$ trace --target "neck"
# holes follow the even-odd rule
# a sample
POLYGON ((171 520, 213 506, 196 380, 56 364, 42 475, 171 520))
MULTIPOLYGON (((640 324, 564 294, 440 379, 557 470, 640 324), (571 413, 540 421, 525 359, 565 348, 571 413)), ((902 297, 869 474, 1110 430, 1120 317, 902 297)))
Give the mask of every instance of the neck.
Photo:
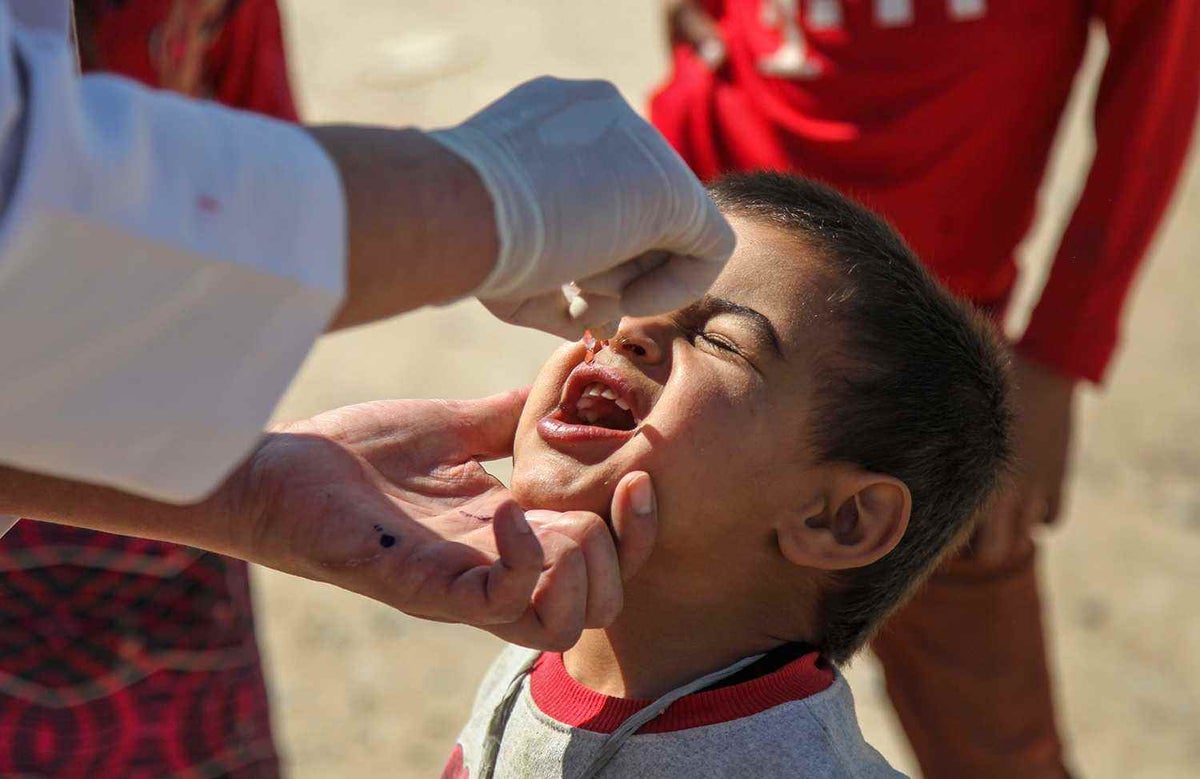
POLYGON ((582 685, 608 696, 639 699, 654 699, 682 685, 734 663, 742 658, 768 651, 793 639, 754 629, 754 622, 743 613, 727 611, 718 606, 666 603, 628 591, 626 605, 616 622, 608 628, 585 631, 579 642, 564 654, 564 663, 571 676, 582 685))

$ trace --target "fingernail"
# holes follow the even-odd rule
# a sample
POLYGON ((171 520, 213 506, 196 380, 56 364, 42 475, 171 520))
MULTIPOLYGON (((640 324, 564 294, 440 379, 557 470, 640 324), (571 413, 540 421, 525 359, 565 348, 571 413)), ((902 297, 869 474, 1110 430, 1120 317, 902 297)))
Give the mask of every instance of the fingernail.
POLYGON ((654 511, 655 498, 651 478, 647 475, 643 475, 635 480, 631 488, 631 501, 634 511, 639 515, 646 516, 651 515, 654 511))

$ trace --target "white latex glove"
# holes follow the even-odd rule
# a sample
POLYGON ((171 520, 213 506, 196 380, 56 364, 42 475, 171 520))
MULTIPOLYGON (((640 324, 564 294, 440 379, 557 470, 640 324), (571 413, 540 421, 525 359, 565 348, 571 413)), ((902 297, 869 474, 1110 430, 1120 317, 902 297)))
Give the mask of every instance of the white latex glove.
POLYGON ((501 248, 494 270, 475 294, 500 319, 570 338, 578 337, 586 326, 617 320, 623 315, 646 316, 674 310, 701 296, 717 277, 736 244, 732 231, 689 168, 654 128, 641 119, 610 83, 599 81, 566 81, 545 77, 521 85, 459 126, 434 132, 430 136, 470 163, 487 187, 494 205, 501 248), (573 280, 589 305, 574 307, 580 318, 572 318, 561 285, 573 280))

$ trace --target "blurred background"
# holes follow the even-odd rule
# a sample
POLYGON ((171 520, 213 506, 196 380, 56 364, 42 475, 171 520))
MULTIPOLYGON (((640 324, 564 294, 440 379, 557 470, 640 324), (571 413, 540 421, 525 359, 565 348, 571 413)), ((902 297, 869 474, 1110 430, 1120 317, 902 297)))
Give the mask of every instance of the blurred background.
MULTIPOLYGON (((1192 162, 1138 285, 1126 324, 1125 348, 1106 388, 1085 397, 1065 516, 1047 536, 1041 561, 1047 575, 1050 633, 1064 728, 1074 764, 1085 777, 1195 777, 1200 770, 1200 450, 1199 431, 1200 279, 1200 166, 1192 162)), ((458 120, 518 82, 540 74, 611 79, 635 105, 644 106, 652 85, 666 73, 666 45, 657 3, 644 0, 524 0, 494 4, 456 0, 354 1, 281 0, 300 112, 307 120, 433 126, 458 120)), ((488 636, 461 628, 419 622, 342 591, 269 572, 255 571, 258 619, 274 706, 274 719, 286 770, 294 777, 421 777, 438 775, 468 710, 476 684, 499 644, 488 636)), ((277 413, 282 421, 348 403, 384 397, 474 397, 530 381, 555 341, 547 336, 499 326, 475 303, 466 302, 328 338, 318 347, 277 413)), ((1093 98, 1104 39, 1095 35, 1040 203, 1040 222, 1022 250, 1027 265, 1021 302, 1036 291, 1092 149, 1085 116, 1093 98)), ((917 771, 886 702, 876 664, 865 655, 849 670, 866 736, 902 771, 917 771)))

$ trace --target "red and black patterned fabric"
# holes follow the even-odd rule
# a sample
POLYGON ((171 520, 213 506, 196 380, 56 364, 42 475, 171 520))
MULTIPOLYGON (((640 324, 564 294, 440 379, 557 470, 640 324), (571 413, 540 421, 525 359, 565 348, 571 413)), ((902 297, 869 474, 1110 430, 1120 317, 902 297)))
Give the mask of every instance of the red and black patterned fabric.
POLYGON ((246 564, 189 548, 23 520, 0 541, 0 776, 110 777, 155 776, 275 776, 279 772, 272 740, 266 691, 255 636, 246 564))

